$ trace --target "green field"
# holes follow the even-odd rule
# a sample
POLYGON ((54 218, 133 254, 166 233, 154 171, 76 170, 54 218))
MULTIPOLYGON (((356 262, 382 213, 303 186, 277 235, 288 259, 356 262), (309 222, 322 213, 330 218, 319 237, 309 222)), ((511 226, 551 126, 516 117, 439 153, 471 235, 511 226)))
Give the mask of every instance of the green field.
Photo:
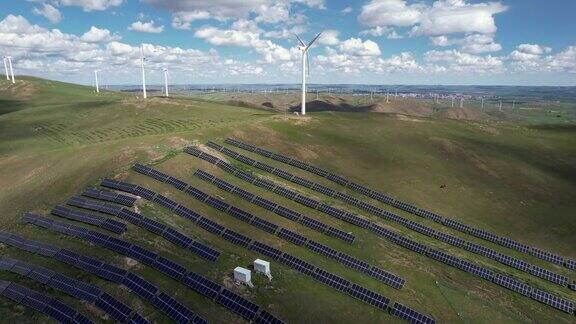
MULTIPOLYGON (((575 259, 576 247, 576 127, 568 125, 500 122, 493 123, 399 116, 392 114, 349 112, 318 112, 306 118, 289 117, 282 113, 233 106, 190 98, 153 98, 144 102, 119 93, 93 93, 90 88, 26 77, 14 86, 0 82, 0 213, 3 217, 2 229, 81 252, 134 271, 184 302, 189 308, 211 322, 233 323, 245 320, 155 270, 98 247, 23 223, 21 213, 31 211, 48 215, 50 209, 106 177, 121 179, 151 188, 228 227, 276 247, 409 306, 444 323, 574 323, 574 317, 383 240, 365 230, 347 224, 246 183, 201 160, 182 152, 183 147, 234 137, 309 162, 406 201, 486 230, 575 259), (129 170, 135 162, 145 163, 180 178, 243 209, 406 278, 406 287, 400 291, 239 221, 163 184, 129 170), (294 223, 218 189, 192 176, 198 167, 315 219, 357 235, 357 241, 351 246, 294 223)), ((289 323, 367 323, 400 322, 396 318, 334 290, 279 263, 272 262, 273 282, 253 273, 253 290, 233 284, 232 271, 235 266, 249 267, 259 255, 236 246, 179 217, 156 204, 140 200, 137 208, 145 215, 172 226, 222 251, 219 262, 209 263, 131 224, 122 238, 154 250, 242 294, 289 323)), ((399 231, 416 240, 508 274, 563 297, 576 301, 576 293, 492 261, 386 222, 350 206, 256 170, 251 172, 289 185, 300 192, 354 212, 399 231)), ((155 322, 169 322, 168 318, 124 288, 49 259, 0 244, 3 255, 43 265, 105 289, 155 322)), ((63 300, 96 321, 109 322, 100 311, 52 289, 7 272, 0 272, 0 279, 15 281, 63 300)), ((0 296, 0 313, 6 322, 49 322, 48 317, 30 311, 0 296)), ((448 232, 576 279, 573 272, 444 228, 448 232)), ((243 151, 247 155, 339 190, 343 188, 304 171, 243 151)), ((380 207, 440 230, 438 225, 371 200, 380 207)))

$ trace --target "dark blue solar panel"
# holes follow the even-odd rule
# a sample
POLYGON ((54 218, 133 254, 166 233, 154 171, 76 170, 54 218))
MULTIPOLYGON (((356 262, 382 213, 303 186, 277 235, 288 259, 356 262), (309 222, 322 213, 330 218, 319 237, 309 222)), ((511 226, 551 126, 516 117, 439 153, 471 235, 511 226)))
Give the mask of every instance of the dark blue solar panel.
POLYGON ((185 306, 180 303, 173 298, 168 295, 164 293, 160 293, 153 301, 153 305, 159 309, 165 312, 168 316, 174 320, 179 323, 190 322, 194 318, 195 314, 185 306))
POLYGON ((172 228, 168 227, 162 234, 163 237, 167 240, 177 245, 185 248, 192 244, 193 240, 189 237, 179 232, 172 228))
POLYGON ((147 265, 153 266, 155 263, 158 256, 157 254, 153 252, 143 248, 133 244, 128 254, 128 256, 138 261, 147 265))
POLYGON ((147 300, 153 300, 154 296, 158 291, 156 287, 140 277, 132 273, 128 273, 124 278, 122 282, 125 286, 132 290, 135 293, 141 297, 147 300))
POLYGON ((248 320, 254 319, 259 309, 259 306, 250 302, 242 297, 227 289, 223 289, 219 296, 217 297, 216 301, 226 307, 232 310, 248 320))
POLYGON ((157 235, 162 235, 162 233, 166 230, 167 226, 161 223, 151 219, 144 217, 143 218, 139 225, 140 226, 149 231, 157 235))
POLYGON ((124 304, 120 302, 112 296, 105 292, 98 298, 95 303, 99 308, 104 310, 108 314, 116 321, 121 322, 125 322, 130 315, 132 311, 129 307, 124 304))
POLYGON ((274 233, 278 230, 278 225, 274 224, 256 216, 254 217, 253 217, 250 223, 251 224, 261 229, 270 233, 274 233))
POLYGON ((175 279, 180 280, 187 273, 186 268, 170 260, 163 257, 158 257, 153 267, 175 279))
POLYGON ((213 233, 219 235, 224 231, 224 227, 215 222, 211 220, 201 216, 198 220, 197 224, 201 227, 208 231, 213 233))
POLYGON ((215 299, 219 294, 222 287, 210 280, 198 274, 194 273, 190 273, 183 279, 183 283, 197 292, 211 299, 215 299))

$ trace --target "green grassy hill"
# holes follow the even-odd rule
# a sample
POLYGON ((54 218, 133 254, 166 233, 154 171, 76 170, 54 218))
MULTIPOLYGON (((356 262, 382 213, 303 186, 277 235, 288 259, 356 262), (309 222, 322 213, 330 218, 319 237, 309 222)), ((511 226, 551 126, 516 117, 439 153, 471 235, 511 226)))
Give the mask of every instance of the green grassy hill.
MULTIPOLYGON (((233 229, 274 246, 434 317, 438 322, 509 323, 574 323, 574 317, 379 239, 366 230, 362 230, 245 183, 200 160, 182 152, 182 148, 212 140, 222 143, 230 135, 303 160, 420 206, 513 239, 576 259, 576 217, 576 128, 565 126, 525 126, 517 124, 445 120, 371 113, 319 112, 300 119, 279 113, 182 98, 153 98, 144 102, 116 93, 95 94, 90 88, 26 77, 14 86, 0 80, 0 212, 3 229, 65 247, 129 269, 168 291, 210 322, 231 323, 244 321, 239 317, 154 270, 96 246, 23 223, 21 216, 26 210, 47 214, 51 208, 107 176, 147 186, 233 229), (209 207, 172 188, 129 170, 135 162, 150 164, 250 212, 395 273, 408 280, 405 289, 398 291, 327 259, 290 244, 209 207), (298 225, 203 182, 191 174, 200 167, 231 182, 342 230, 354 232, 358 238, 352 247, 298 225)), ((154 204, 142 200, 137 207, 144 214, 201 240, 222 251, 221 261, 211 264, 131 224, 123 238, 162 253, 255 301, 288 322, 359 323, 399 322, 393 317, 300 274, 279 263, 272 262, 273 282, 254 274, 254 290, 232 285, 232 269, 238 265, 246 267, 259 255, 233 245, 154 204)), ((114 294, 153 321, 169 323, 169 319, 125 289, 51 260, 0 244, 1 254, 40 264, 94 284, 114 294)), ((503 272, 564 297, 576 300, 576 293, 389 223, 333 200, 333 204, 358 213, 427 244, 503 272)), ((0 280, 12 280, 57 297, 82 311, 95 321, 108 322, 99 311, 53 290, 0 270, 0 280)), ((28 311, 4 298, 0 298, 0 313, 6 322, 47 321, 43 315, 28 311)), ((576 279, 575 273, 487 243, 487 246, 576 279)), ((303 171, 248 153, 252 157, 334 188, 338 186, 303 171)), ((416 221, 421 219, 382 204, 376 205, 416 221)), ((295 189, 312 197, 324 199, 312 191, 292 185, 295 189)), ((252 170, 277 182, 283 180, 252 170)))

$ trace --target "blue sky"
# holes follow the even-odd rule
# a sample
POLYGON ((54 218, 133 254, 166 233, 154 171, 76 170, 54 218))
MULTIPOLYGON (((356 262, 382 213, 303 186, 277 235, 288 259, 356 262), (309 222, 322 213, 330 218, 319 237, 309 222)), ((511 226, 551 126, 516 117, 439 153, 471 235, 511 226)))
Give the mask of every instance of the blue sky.
POLYGON ((139 44, 143 44, 150 83, 161 83, 163 67, 169 69, 172 83, 295 83, 299 82, 300 54, 294 32, 309 40, 318 32, 324 33, 310 53, 310 81, 318 83, 430 84, 572 85, 576 85, 576 21, 572 16, 576 9, 576 1, 556 0, 503 0, 499 1, 445 0, 424 1, 392 0, 332 1, 328 0, 115 0, 16 0, 0 6, 0 55, 12 55, 16 72, 87 84, 92 82, 93 70, 98 69, 104 84, 138 84, 139 44))

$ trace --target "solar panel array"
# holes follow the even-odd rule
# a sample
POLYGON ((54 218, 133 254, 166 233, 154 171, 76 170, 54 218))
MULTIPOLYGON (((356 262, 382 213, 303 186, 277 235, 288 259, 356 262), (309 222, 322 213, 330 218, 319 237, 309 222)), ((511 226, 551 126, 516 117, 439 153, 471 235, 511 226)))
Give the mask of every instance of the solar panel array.
POLYGON ((78 311, 54 298, 9 281, 0 280, 0 294, 20 304, 40 312, 62 323, 94 323, 78 311))
MULTIPOLYGON (((320 271, 325 271, 315 267, 306 262, 281 251, 261 242, 252 239, 229 229, 224 228, 221 232, 223 237, 232 243, 264 255, 274 260, 282 262, 288 266, 302 273, 313 277, 321 282, 326 283, 314 275, 317 268, 320 271)), ((387 306, 386 297, 355 284, 350 283, 350 286, 346 286, 348 290, 340 290, 371 305, 384 310, 387 306)), ((132 190, 136 186, 124 182, 120 182, 115 180, 106 179, 102 183, 106 183, 106 186, 120 190, 132 190)), ((194 192, 199 195, 196 189, 192 190, 186 189, 187 192, 194 192)), ((206 294, 210 294, 210 289, 206 288, 206 294)), ((204 217, 199 215, 197 217, 204 217)), ((331 248, 325 247, 329 250, 331 248)), ((387 274, 381 274, 384 276, 387 274)))
MULTIPOLYGON (((430 211, 423 209, 368 188, 322 169, 280 154, 271 152, 234 139, 228 138, 226 143, 296 167, 328 179, 334 182, 345 186, 361 194, 418 216, 430 219, 437 223, 445 225, 446 220, 451 220, 447 217, 441 216, 430 211)), ((571 270, 576 270, 576 261, 545 251, 516 242, 509 238, 500 236, 486 231, 465 226, 460 228, 452 227, 457 230, 500 245, 509 248, 531 255, 554 264, 562 265, 571 270)))
POLYGON ((395 303, 391 310, 391 314, 406 320, 414 324, 434 324, 435 322, 433 319, 426 316, 415 311, 410 308, 399 303, 395 303))
MULTIPOLYGON (((201 179, 216 186, 221 189, 231 193, 247 201, 260 206, 280 216, 295 222, 298 222, 314 230, 324 234, 344 241, 350 244, 354 243, 355 237, 353 234, 345 232, 333 227, 324 224, 320 225, 312 225, 302 221, 304 216, 298 212, 290 209, 258 196, 239 187, 233 185, 206 172, 198 169, 194 174, 201 179)), ((292 194, 291 190, 285 190, 282 194, 292 194)))
POLYGON ((135 225, 145 229, 154 234, 162 237, 174 244, 184 248, 199 256, 211 261, 217 261, 220 255, 220 252, 209 246, 195 240, 171 227, 153 220, 131 210, 126 208, 120 208, 118 212, 112 212, 114 209, 109 205, 103 203, 92 201, 78 197, 72 197, 67 203, 74 206, 82 208, 86 208, 114 215, 135 225))
MULTIPOLYGON (((254 226, 262 230, 278 236, 283 239, 297 245, 304 246, 309 239, 299 234, 287 229, 282 228, 277 225, 267 221, 229 204, 222 200, 204 193, 200 190, 189 185, 183 191, 191 193, 192 188, 194 193, 191 196, 201 201, 234 217, 241 215, 238 219, 254 226)), ((338 257, 333 259, 344 265, 369 275, 397 289, 401 289, 405 282, 405 280, 391 273, 351 257, 345 260, 338 257), (359 268, 355 264, 365 263, 365 267, 359 268), (386 276, 379 275, 383 273, 389 273, 386 276)), ((258 196, 254 195, 252 201, 266 209, 273 210, 277 209, 277 204, 258 196)), ((155 175, 162 172, 140 165, 134 168, 137 172, 147 175, 154 171, 155 175)), ((218 180, 220 185, 224 186, 229 184, 205 172, 200 172, 199 176, 210 181, 218 180)), ((165 177, 170 177, 166 173, 165 177)), ((320 246, 320 243, 315 244, 320 246)))
MULTIPOLYGON (((98 276, 106 280, 120 284, 125 285, 129 288, 132 288, 126 284, 125 278, 129 275, 132 282, 145 282, 145 280, 137 275, 131 272, 103 262, 96 258, 91 257, 78 254, 72 251, 25 238, 8 232, 0 231, 0 241, 26 251, 42 255, 59 261, 87 272, 98 276)), ((147 299, 157 308, 171 318, 178 321, 191 321, 199 324, 207 322, 200 317, 196 315, 185 306, 172 297, 162 292, 151 284, 146 283, 150 290, 155 290, 164 295, 162 300, 166 301, 171 300, 170 303, 174 309, 179 309, 178 313, 172 313, 167 309, 158 307, 159 305, 152 300, 147 299), (187 314, 186 316, 178 315, 180 314, 187 314)), ((117 307, 107 293, 99 303, 99 307, 103 307, 111 309, 117 307)), ((139 315, 133 315, 133 319, 138 322, 139 315)))
MULTIPOLYGON (((87 230, 83 228, 51 220, 41 216, 28 213, 24 217, 24 221, 68 235, 83 239, 95 244, 127 256, 151 267, 183 283, 197 292, 206 296, 202 287, 208 285, 217 288, 217 292, 213 300, 249 320, 253 320, 261 307, 232 292, 212 281, 196 273, 189 271, 181 265, 142 247, 113 237, 87 230), (232 301, 228 299, 218 299, 223 292, 228 296, 234 296, 232 301), (247 313, 246 308, 252 310, 247 313)), ((124 276, 122 283, 143 299, 150 300, 157 307, 163 309, 167 308, 177 310, 182 309, 182 305, 159 292, 157 287, 138 276, 129 273, 124 276), (157 298, 163 298, 159 302, 157 298)), ((189 310, 185 312, 192 317, 188 321, 192 320, 196 315, 189 310)), ((185 315, 177 311, 176 315, 185 315)), ((168 313, 174 313, 170 309, 168 313)))
POLYGON ((117 203, 129 207, 133 207, 136 201, 136 197, 129 196, 116 193, 108 191, 104 191, 93 188, 86 188, 81 195, 85 196, 111 202, 117 203))
MULTIPOLYGON (((433 250, 406 237, 403 237, 391 230, 371 222, 367 228, 378 236, 403 247, 428 256, 433 250)), ((214 164, 240 178, 251 183, 256 184, 256 178, 222 160, 217 159, 212 156, 193 147, 189 147, 184 150, 189 154, 198 157, 207 161, 212 160, 214 164)), ((492 282, 495 275, 494 271, 478 265, 469 261, 460 259, 456 263, 448 264, 485 280, 492 282)), ((321 209, 318 210, 335 217, 337 208, 331 207, 331 213, 321 209)), ((446 253, 453 261, 455 257, 446 253)), ((548 305, 555 307, 552 303, 548 305)), ((275 190, 280 185, 276 185, 275 190)), ((329 250, 324 253, 330 253, 329 250)), ((443 262, 441 259, 436 260, 443 262)), ((344 214, 344 211, 339 212, 344 214)), ((343 218, 341 219, 347 221, 343 218)))
POLYGON ((117 234, 121 234, 127 230, 126 224, 119 222, 115 220, 104 217, 98 215, 86 213, 79 211, 70 209, 63 206, 56 206, 51 210, 51 214, 65 218, 100 227, 101 228, 113 232, 117 234))
MULTIPOLYGON (((134 312, 131 308, 99 288, 48 269, 28 263, 14 259, 0 257, 0 270, 2 270, 20 274, 28 278, 46 285, 63 292, 76 298, 87 302, 101 309, 117 322, 129 322, 133 318, 144 318, 139 314, 134 312)), ((145 319, 143 323, 149 323, 145 319)))
MULTIPOLYGON (((399 224, 407 228, 427 236, 438 240, 445 241, 438 231, 405 218, 355 198, 343 192, 337 192, 330 196, 336 198, 368 212, 379 217, 399 224)), ((462 246, 458 246, 457 239, 448 241, 448 243, 458 247, 462 247, 470 252, 498 261, 501 254, 484 246, 471 242, 461 241, 462 246)), ((370 228, 370 222, 356 215, 336 209, 332 209, 329 215, 363 228, 370 228)), ((516 268, 537 277, 566 287, 569 279, 552 271, 553 275, 541 276, 536 275, 531 269, 536 266, 528 264, 526 268, 516 268)), ((496 242, 496 239, 494 235, 480 229, 471 228, 453 221, 449 226, 458 229, 465 227, 470 234, 483 239, 496 242)), ((293 200, 311 208, 323 211, 318 207, 323 205, 309 197, 297 194, 293 200)), ((267 188, 272 191, 278 186, 272 182, 261 180, 252 180, 253 184, 267 188), (264 181, 267 186, 261 186, 264 181)), ((234 151, 228 150, 225 151, 223 146, 213 142, 206 144, 210 147, 228 154, 234 151)), ((292 182, 299 183, 293 179, 299 178, 296 176, 284 177, 292 182)), ((313 183, 310 187, 311 189, 322 193, 322 191, 316 189, 316 184, 313 183)), ((263 170, 260 166, 265 164, 259 162, 259 165, 254 164, 252 165, 263 170)), ((402 203, 403 208, 411 209, 404 203, 402 203)), ((546 253, 542 251, 536 252, 532 251, 531 253, 546 253)), ((236 152, 236 156, 242 156, 236 152)), ((550 259, 554 256, 548 256, 550 259)), ((556 263, 560 262, 558 259, 556 263)))

